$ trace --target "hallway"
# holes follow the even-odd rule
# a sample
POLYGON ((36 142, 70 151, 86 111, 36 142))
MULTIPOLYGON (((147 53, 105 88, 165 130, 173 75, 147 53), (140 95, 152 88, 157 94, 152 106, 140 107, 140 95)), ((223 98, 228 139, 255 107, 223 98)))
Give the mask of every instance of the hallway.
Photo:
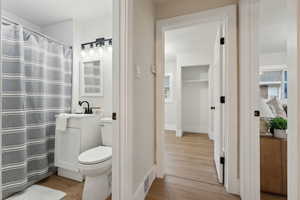
POLYGON ((158 179, 154 182, 146 199, 149 200, 224 200, 239 200, 239 197, 234 196, 227 193, 222 185, 218 183, 213 158, 213 142, 209 139, 207 135, 201 134, 190 134, 186 133, 183 138, 176 138, 175 133, 171 131, 166 131, 165 141, 166 179, 158 179))

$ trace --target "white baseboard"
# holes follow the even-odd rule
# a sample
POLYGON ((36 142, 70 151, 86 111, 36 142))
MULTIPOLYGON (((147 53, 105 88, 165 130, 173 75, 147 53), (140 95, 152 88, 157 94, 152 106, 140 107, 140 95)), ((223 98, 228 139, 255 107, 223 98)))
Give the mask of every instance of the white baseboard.
POLYGON ((165 130, 176 130, 176 124, 165 124, 165 130))
POLYGON ((215 133, 212 132, 208 133, 209 139, 214 141, 214 134, 215 133))
POLYGON ((183 135, 183 133, 181 129, 177 129, 176 132, 176 137, 182 137, 183 135))
POLYGON ((150 188, 156 177, 156 166, 153 166, 150 171, 146 174, 142 182, 139 186, 135 193, 134 194, 134 198, 132 199, 137 200, 144 200, 149 191, 150 188), (149 177, 149 188, 148 186, 147 191, 145 191, 144 184, 145 180, 149 177))
POLYGON ((183 128, 183 132, 187 132, 198 133, 208 134, 208 128, 206 127, 191 127, 193 126, 189 127, 188 126, 183 128))

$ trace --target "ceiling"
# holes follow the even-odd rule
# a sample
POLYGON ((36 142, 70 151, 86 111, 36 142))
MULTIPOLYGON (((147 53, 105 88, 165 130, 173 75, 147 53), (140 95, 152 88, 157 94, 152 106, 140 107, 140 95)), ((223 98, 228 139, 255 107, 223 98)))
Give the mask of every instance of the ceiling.
POLYGON ((99 16, 103 16, 112 15, 112 0, 2 0, 4 9, 17 15, 39 26, 44 26, 66 20, 76 18, 84 20, 87 19, 91 19, 99 16))
POLYGON ((207 23, 188 27, 174 30, 166 32, 165 39, 165 52, 166 60, 171 60, 176 59, 177 55, 184 54, 205 53, 209 52, 212 56, 213 55, 216 38, 217 33, 219 25, 219 23, 216 22, 212 23, 207 23))
MULTIPOLYGON (((286 53, 287 29, 287 21, 286 0, 261 0, 259 21, 260 23, 259 34, 260 40, 259 44, 261 53, 263 54, 280 53, 286 53)), ((166 60, 172 60, 176 59, 176 55, 181 54, 187 54, 195 52, 199 52, 212 51, 214 47, 218 25, 217 23, 209 23, 170 31, 166 32, 166 50, 165 52, 166 56, 166 60)), ((164 0, 155 0, 158 1, 166 1, 164 0)))
POLYGON ((286 52, 287 30, 287 17, 286 0, 261 0, 259 21, 260 23, 260 48, 262 53, 286 52))
MULTIPOLYGON (((47 25, 74 18, 85 19, 89 19, 103 16, 112 15, 112 0, 34 0, 3 0, 3 8, 8 11, 13 13, 41 27, 47 25)), ((286 50, 287 29, 285 26, 287 22, 286 11, 286 0, 261 0, 260 11, 260 48, 262 53, 279 52, 285 52, 286 50)), ((191 51, 194 49, 201 48, 200 46, 209 41, 202 38, 213 38, 215 41, 215 35, 211 35, 210 29, 193 27, 191 28, 181 29, 170 35, 170 44, 167 52, 170 56, 174 55, 174 50, 179 51, 191 51), (172 42, 172 38, 176 42, 172 42), (170 45, 176 45, 173 47, 170 45), (200 45, 195 45, 196 43, 200 45)), ((157 3, 162 3, 169 0, 153 0, 157 3)))

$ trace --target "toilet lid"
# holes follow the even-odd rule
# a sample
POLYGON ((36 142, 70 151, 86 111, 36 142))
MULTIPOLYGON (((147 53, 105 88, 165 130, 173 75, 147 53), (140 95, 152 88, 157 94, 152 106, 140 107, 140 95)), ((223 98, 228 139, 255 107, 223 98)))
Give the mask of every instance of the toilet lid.
POLYGON ((112 158, 112 148, 110 147, 101 146, 89 150, 82 153, 80 155, 78 159, 81 164, 95 164, 103 162, 112 158))

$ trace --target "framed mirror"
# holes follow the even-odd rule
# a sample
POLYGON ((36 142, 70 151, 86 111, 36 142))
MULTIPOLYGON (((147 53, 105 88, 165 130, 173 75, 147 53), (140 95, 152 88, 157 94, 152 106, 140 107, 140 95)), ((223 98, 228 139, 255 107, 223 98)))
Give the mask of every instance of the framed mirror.
POLYGON ((80 74, 81 78, 81 86, 80 90, 81 92, 81 96, 104 96, 103 91, 103 70, 102 61, 99 59, 89 59, 91 60, 86 60, 82 61, 80 66, 81 66, 80 74))

